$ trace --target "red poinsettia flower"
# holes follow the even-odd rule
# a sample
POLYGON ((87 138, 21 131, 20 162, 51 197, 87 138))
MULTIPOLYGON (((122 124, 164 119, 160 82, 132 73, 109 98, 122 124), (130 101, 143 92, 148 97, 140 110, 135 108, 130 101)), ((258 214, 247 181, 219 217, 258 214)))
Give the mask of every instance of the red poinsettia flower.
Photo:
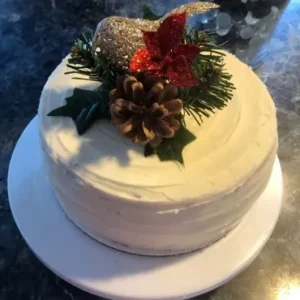
POLYGON ((191 69, 192 62, 199 53, 201 48, 193 44, 181 44, 182 41, 187 17, 186 13, 181 13, 179 14, 173 14, 164 20, 156 32, 143 31, 146 48, 139 49, 134 55, 130 64, 130 68, 132 72, 146 72, 158 77, 167 77, 174 84, 178 86, 194 86, 198 84, 196 79, 191 69))

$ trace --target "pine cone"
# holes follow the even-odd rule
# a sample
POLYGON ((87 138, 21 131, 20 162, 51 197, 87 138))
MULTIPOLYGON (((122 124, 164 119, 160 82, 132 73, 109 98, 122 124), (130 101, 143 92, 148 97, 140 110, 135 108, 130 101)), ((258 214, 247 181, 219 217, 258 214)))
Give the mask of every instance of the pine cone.
POLYGON ((167 82, 166 80, 155 78, 151 76, 144 76, 140 75, 134 76, 127 75, 119 78, 116 89, 113 89, 110 93, 110 110, 113 124, 117 127, 120 133, 124 136, 130 139, 135 143, 140 144, 145 144, 149 143, 154 146, 159 145, 164 138, 169 138, 173 137, 180 126, 179 116, 183 107, 183 101, 176 98, 178 91, 176 86, 167 82))
POLYGON ((74 45, 71 49, 71 55, 74 56, 78 56, 79 52, 78 48, 75 46, 74 45))

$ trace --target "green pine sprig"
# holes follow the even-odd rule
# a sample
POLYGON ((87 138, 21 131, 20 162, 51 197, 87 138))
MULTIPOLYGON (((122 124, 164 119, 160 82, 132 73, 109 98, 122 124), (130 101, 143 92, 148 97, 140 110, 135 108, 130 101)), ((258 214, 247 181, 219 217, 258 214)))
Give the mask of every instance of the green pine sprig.
POLYGON ((93 81, 98 81, 104 83, 110 83, 110 85, 114 87, 117 77, 123 73, 123 72, 112 67, 109 61, 104 57, 98 57, 91 52, 93 52, 92 45, 92 34, 83 34, 79 39, 75 40, 74 45, 71 50, 71 57, 68 61, 67 67, 72 69, 64 74, 74 74, 81 75, 72 78, 77 79, 93 81))
POLYGON ((90 69, 94 67, 94 61, 92 53, 92 39, 93 33, 91 32, 87 32, 89 33, 82 34, 79 38, 74 41, 74 44, 71 50, 71 58, 68 60, 69 64, 74 65, 80 65, 82 66, 90 69))
POLYGON ((224 58, 225 54, 214 44, 213 34, 204 31, 200 32, 194 29, 188 28, 187 29, 184 36, 184 42, 199 45, 201 51, 194 61, 192 66, 192 70, 196 77, 199 84, 197 86, 180 88, 179 91, 180 96, 184 103, 184 112, 188 115, 192 116, 200 126, 203 120, 203 116, 208 117, 218 109, 222 109, 226 106, 228 102, 233 96, 233 91, 235 88, 231 80, 231 76, 225 69, 224 58))

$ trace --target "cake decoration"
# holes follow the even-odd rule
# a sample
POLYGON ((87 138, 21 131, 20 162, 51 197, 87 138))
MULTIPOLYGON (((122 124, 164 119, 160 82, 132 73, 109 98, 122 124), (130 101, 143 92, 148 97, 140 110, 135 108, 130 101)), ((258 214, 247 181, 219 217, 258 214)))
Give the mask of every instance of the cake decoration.
POLYGON ((145 47, 142 31, 157 31, 162 22, 171 15, 185 13, 189 16, 196 14, 203 13, 218 7, 217 4, 205 2, 193 2, 181 6, 173 10, 161 18, 154 15, 144 6, 144 19, 133 19, 115 16, 107 18, 101 21, 97 27, 93 42, 93 51, 96 55, 101 57, 105 56, 116 65, 120 68, 127 70, 130 62, 133 56, 136 52, 138 50, 145 47))
POLYGON ((47 115, 71 117, 75 122, 78 134, 82 134, 92 126, 96 120, 101 119, 111 120, 121 135, 135 143, 145 146, 145 156, 156 154, 161 161, 174 160, 184 164, 182 149, 196 138, 185 126, 185 117, 191 115, 200 126, 203 117, 208 117, 218 109, 223 109, 232 97, 234 86, 231 82, 231 75, 225 70, 223 61, 224 53, 213 43, 212 34, 207 32, 200 32, 187 26, 187 17, 193 14, 216 8, 215 4, 199 2, 182 6, 156 21, 115 17, 110 17, 100 22, 93 37, 84 35, 76 41, 72 48, 68 66, 72 70, 66 73, 76 73, 82 76, 73 78, 98 81, 102 84, 94 91, 75 89, 72 96, 67 98, 64 106, 55 109, 47 115))
POLYGON ((133 76, 127 75, 120 79, 117 88, 112 90, 110 94, 110 111, 113 124, 117 126, 119 133, 130 139, 135 143, 144 145, 148 144, 156 146, 162 142, 163 138, 172 138, 180 127, 180 122, 178 118, 183 108, 183 104, 182 100, 176 98, 178 91, 175 85, 164 82, 149 75, 139 80, 133 76))
POLYGON ((156 32, 148 31, 143 31, 143 35, 146 48, 142 48, 135 53, 130 64, 130 71, 135 72, 146 72, 152 74, 157 77, 168 77, 172 82, 178 86, 194 86, 198 83, 191 69, 192 63, 200 52, 200 48, 198 45, 181 43, 184 32, 186 20, 186 13, 172 15, 164 20, 156 32))
MULTIPOLYGON (((43 166, 57 200, 67 217, 81 230, 100 243, 130 253, 142 255, 164 256, 182 254, 208 247, 227 235, 241 222, 263 192, 269 181, 276 156, 278 141, 275 105, 266 87, 250 67, 231 54, 218 48, 212 41, 212 33, 196 31, 188 26, 187 14, 184 9, 163 17, 156 28, 140 30, 142 44, 132 53, 128 51, 127 69, 113 59, 119 52, 114 45, 117 41, 111 40, 95 45, 95 35, 85 35, 76 40, 70 55, 63 59, 47 81, 41 95, 38 112, 39 130, 43 166), (149 52, 150 59, 144 61, 138 61, 140 51, 149 52), (114 56, 102 55, 102 49, 109 46, 114 56), (131 60, 140 65, 137 69, 130 69, 131 60), (195 82, 186 77, 189 72, 195 82)), ((127 37, 124 24, 141 22, 133 19, 122 19, 122 36, 127 37)), ((103 21, 112 25, 118 17, 112 17, 103 21)), ((157 16, 149 14, 152 19, 157 16)))

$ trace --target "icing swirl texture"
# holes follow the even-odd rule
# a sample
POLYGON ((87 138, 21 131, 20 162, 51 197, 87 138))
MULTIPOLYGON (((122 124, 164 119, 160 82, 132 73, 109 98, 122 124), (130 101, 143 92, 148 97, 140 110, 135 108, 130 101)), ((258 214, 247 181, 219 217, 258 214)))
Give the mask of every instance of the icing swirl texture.
POLYGON ((192 118, 186 120, 188 127, 198 138, 184 149, 185 167, 175 162, 160 162, 157 156, 144 157, 142 147, 124 139, 108 121, 99 121, 82 136, 78 136, 73 121, 69 118, 46 116, 50 111, 64 104, 64 99, 72 94, 74 88, 94 89, 98 84, 74 79, 63 73, 67 70, 65 58, 47 81, 40 99, 39 114, 40 136, 49 177, 62 207, 71 220, 85 232, 97 240, 110 246, 133 253, 148 255, 169 255, 183 253, 204 247, 223 237, 234 228, 252 206, 267 184, 277 151, 277 127, 275 106, 267 89, 250 68, 228 53, 225 59, 227 69, 233 76, 232 80, 236 88, 233 98, 224 110, 218 111, 199 127, 192 118))

